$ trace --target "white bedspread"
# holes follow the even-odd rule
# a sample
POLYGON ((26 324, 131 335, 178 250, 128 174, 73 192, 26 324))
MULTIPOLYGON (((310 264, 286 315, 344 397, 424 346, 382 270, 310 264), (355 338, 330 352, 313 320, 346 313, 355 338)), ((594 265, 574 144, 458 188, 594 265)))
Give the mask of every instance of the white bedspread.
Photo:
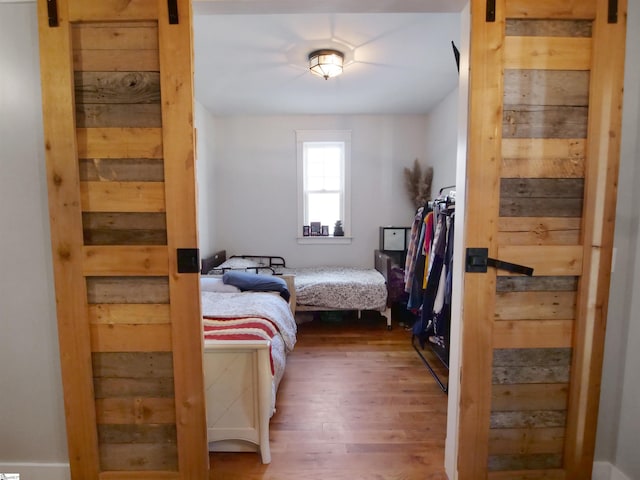
POLYGON ((305 268, 284 269, 282 273, 293 273, 295 285, 297 305, 304 306, 326 307, 333 309, 356 310, 384 310, 387 302, 387 289, 384 277, 377 270, 351 267, 311 267, 305 268))

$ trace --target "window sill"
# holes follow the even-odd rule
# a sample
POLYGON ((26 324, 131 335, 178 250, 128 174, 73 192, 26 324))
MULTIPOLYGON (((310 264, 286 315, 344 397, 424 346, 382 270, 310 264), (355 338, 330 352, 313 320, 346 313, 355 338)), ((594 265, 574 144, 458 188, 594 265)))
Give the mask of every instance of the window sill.
POLYGON ((352 240, 352 237, 341 236, 337 237, 331 236, 309 236, 305 237, 297 237, 297 244, 320 244, 324 245, 329 244, 351 244, 352 240))

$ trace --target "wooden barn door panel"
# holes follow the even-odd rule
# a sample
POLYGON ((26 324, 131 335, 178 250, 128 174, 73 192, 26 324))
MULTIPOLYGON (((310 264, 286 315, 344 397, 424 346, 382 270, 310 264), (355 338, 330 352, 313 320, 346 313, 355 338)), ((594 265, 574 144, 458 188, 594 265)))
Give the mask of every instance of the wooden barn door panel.
POLYGON ((487 0, 473 0, 472 4, 469 153, 467 166, 466 247, 487 247, 490 257, 535 268, 533 277, 518 276, 502 270, 465 274, 458 470, 460 479, 590 479, 593 460, 615 208, 622 93, 626 2, 617 2, 617 16, 611 16, 607 0, 572 2, 541 2, 537 0, 496 0, 493 19, 487 0))
POLYGON ((145 478, 206 479, 208 466, 201 357, 202 349, 198 274, 178 274, 176 249, 197 247, 195 196, 191 22, 190 1, 177 1, 178 23, 169 23, 167 2, 138 2, 63 0, 53 2, 39 1, 42 84, 50 210, 61 357, 71 472, 74 479, 115 479, 145 478), (53 14, 57 14, 57 25, 49 25, 53 14))

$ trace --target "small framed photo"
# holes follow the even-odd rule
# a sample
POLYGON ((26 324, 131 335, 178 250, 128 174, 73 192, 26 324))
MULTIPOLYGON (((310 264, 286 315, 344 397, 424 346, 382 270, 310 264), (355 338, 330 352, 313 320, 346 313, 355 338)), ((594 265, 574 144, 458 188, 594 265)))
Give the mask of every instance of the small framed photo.
POLYGON ((329 236, 329 229, 328 225, 322 225, 321 228, 321 236, 329 236))
POLYGON ((303 236, 305 237, 310 236, 310 226, 308 225, 304 225, 303 228, 303 236))
POLYGON ((319 222, 310 222, 310 232, 311 236, 319 236, 321 233, 321 223, 319 222))

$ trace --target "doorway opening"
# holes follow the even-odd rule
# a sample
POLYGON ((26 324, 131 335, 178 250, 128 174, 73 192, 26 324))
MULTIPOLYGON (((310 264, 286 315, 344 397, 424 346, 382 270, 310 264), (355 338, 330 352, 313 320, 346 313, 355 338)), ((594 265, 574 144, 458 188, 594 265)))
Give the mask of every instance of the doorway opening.
MULTIPOLYGON (((463 66, 466 54, 462 30, 468 23, 469 10, 462 3, 447 13, 387 13, 391 23, 385 23, 384 15, 343 13, 315 14, 313 20, 327 28, 331 41, 352 46, 343 75, 318 86, 325 90, 307 95, 292 108, 299 93, 297 82, 314 80, 295 58, 304 58, 304 50, 317 47, 318 29, 301 28, 308 14, 298 12, 267 16, 276 26, 276 33, 268 32, 265 17, 247 12, 243 15, 217 14, 214 7, 203 2, 194 6, 195 69, 196 79, 196 125, 198 129, 198 148, 200 245, 204 256, 225 247, 231 254, 285 254, 288 263, 301 266, 322 264, 328 256, 335 262, 369 264, 374 250, 378 249, 378 228, 384 225, 410 226, 416 213, 403 184, 403 169, 412 165, 415 159, 434 168, 433 191, 454 184, 464 185, 457 172, 456 163, 465 158, 464 147, 466 113, 466 91, 462 90, 451 42, 463 50, 463 66), (281 210, 265 208, 256 198, 270 199, 273 204, 283 206, 294 202, 287 194, 287 189, 295 186, 295 158, 286 153, 294 144, 287 134, 310 125, 314 128, 359 128, 371 150, 363 153, 370 165, 360 170, 365 192, 377 191, 382 198, 377 204, 368 192, 352 203, 359 203, 361 229, 358 240, 366 236, 368 240, 356 244, 365 254, 329 246, 301 249, 295 242, 295 227, 290 227, 281 210), (405 30, 421 31, 436 31, 437 45, 445 59, 438 63, 426 53, 414 55, 409 63, 434 61, 444 73, 437 74, 447 82, 439 98, 432 101, 429 111, 404 108, 406 113, 375 111, 372 102, 360 109, 339 111, 329 99, 337 97, 350 75, 363 75, 364 70, 383 73, 373 81, 384 87, 386 71, 393 67, 364 54, 383 44, 384 36, 397 37, 405 30), (215 44, 230 62, 237 62, 241 51, 257 53, 262 60, 255 60, 264 74, 260 79, 272 93, 234 93, 234 87, 243 88, 253 72, 245 70, 243 79, 234 79, 228 71, 207 79, 200 76, 205 64, 216 65, 215 44), (232 40, 216 37, 213 33, 257 31, 267 37, 255 48, 250 37, 241 32, 236 51, 232 40), (237 95, 255 105, 234 110, 230 105, 237 95), (370 35, 352 41, 344 32, 350 31, 370 35), (261 217, 252 225, 238 219, 248 216, 261 217), (261 97, 269 100, 270 107, 261 107, 261 97), (439 24, 424 27, 427 17, 439 24), (283 89, 288 94, 285 101, 279 95, 283 89), (359 23, 344 30, 349 21, 359 23), (256 242, 255 230, 260 232, 260 241, 256 242), (283 76, 270 78, 272 71, 283 76), (207 62, 198 60, 207 55, 207 62), (443 25, 454 26, 448 31, 443 25)), ((407 333, 407 348, 426 382, 439 389, 411 346, 411 334, 407 333)), ((440 455, 446 438, 452 446, 457 426, 451 424, 447 435, 442 430, 440 455)), ((377 103, 384 107, 386 98, 400 92, 395 87, 378 96, 377 103)), ((439 392, 444 402, 457 409, 457 402, 439 392)), ((416 91, 430 91, 428 85, 422 84, 416 91)), ((447 454, 454 466, 455 454, 447 454)), ((459 356, 459 348, 453 347, 452 353, 459 356)), ((453 359, 452 368, 457 368, 457 360, 453 359)), ((452 385, 452 395, 458 390, 452 385)))

